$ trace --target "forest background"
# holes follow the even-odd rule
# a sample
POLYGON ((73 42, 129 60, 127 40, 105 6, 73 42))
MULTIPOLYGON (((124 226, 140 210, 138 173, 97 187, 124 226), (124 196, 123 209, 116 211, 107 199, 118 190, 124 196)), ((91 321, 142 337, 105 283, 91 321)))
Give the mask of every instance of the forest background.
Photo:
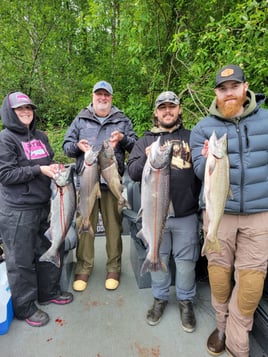
POLYGON ((140 137, 152 124, 152 115, 156 96, 163 90, 172 90, 180 96, 182 101, 184 125, 191 129, 195 123, 208 113, 208 108, 213 98, 215 75, 219 68, 229 63, 240 65, 244 70, 251 90, 268 94, 268 0, 251 1, 217 0, 197 0, 193 1, 173 0, 28 0, 1 0, 0 9, 0 77, 2 78, 0 90, 1 101, 9 91, 21 91, 27 93, 38 106, 39 128, 45 130, 48 134, 58 161, 67 162, 62 152, 61 146, 65 132, 77 113, 91 102, 92 86, 98 81, 103 79, 109 81, 114 89, 113 103, 126 113, 132 121, 136 132, 140 137))

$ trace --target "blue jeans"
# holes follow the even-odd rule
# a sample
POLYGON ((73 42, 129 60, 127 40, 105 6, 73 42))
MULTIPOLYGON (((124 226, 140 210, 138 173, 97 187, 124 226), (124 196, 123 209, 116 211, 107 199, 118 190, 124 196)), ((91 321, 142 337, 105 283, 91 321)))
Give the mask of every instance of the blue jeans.
POLYGON ((197 213, 186 217, 176 218, 167 218, 162 241, 160 247, 160 257, 167 267, 167 272, 159 271, 155 272, 151 272, 152 288, 153 296, 158 299, 167 300, 169 299, 169 291, 171 283, 171 274, 169 262, 172 254, 176 267, 176 275, 175 282, 176 296, 177 300, 191 300, 195 297, 196 291, 195 266, 200 254, 199 231, 199 223, 197 213))

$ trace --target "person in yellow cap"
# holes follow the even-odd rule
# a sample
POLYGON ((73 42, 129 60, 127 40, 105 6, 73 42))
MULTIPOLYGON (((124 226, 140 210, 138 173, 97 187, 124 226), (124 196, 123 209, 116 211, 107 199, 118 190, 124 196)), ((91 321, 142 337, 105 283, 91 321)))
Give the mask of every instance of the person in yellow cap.
MULTIPOLYGON (((64 151, 67 156, 76 158, 76 170, 79 175, 83 166, 84 158, 84 153, 91 148, 100 148, 105 140, 109 140, 114 149, 118 165, 119 176, 123 176, 125 156, 126 152, 130 152, 137 138, 130 119, 120 110, 112 104, 113 94, 113 87, 106 81, 102 80, 93 85, 92 102, 86 108, 82 109, 74 120, 66 133, 63 144, 64 151)), ((122 216, 118 211, 118 200, 108 188, 107 183, 100 176, 101 197, 96 200, 90 219, 94 233, 96 231, 99 211, 101 212, 106 238, 106 251, 107 255, 105 288, 108 290, 114 290, 118 288, 120 281, 122 247, 121 230, 122 216)), ((77 253, 77 262, 73 285, 74 291, 83 291, 86 289, 89 277, 92 272, 94 265, 94 236, 91 232, 87 231, 79 234, 77 253)))

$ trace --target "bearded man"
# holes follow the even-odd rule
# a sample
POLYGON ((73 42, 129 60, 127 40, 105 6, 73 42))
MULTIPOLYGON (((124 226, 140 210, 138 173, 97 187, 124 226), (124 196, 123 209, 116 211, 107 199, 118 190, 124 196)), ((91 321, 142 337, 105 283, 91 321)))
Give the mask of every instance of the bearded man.
MULTIPOLYGON (((249 90, 249 85, 246 81, 244 73, 240 67, 235 65, 227 65, 217 73, 214 91, 216 96, 209 110, 211 114, 199 122, 192 130, 190 140, 194 169, 196 176, 204 182, 204 177, 208 146, 208 140, 214 130, 218 139, 227 133, 230 170, 230 187, 232 194, 227 199, 217 235, 221 246, 221 253, 213 251, 207 253, 210 286, 212 304, 216 312, 216 329, 212 332, 207 341, 207 352, 215 357, 226 351, 230 356, 241 357, 249 357, 249 338, 248 333, 252 329, 254 313, 262 296, 264 282, 267 271, 268 248, 268 110, 260 107, 266 97, 262 94, 256 94, 249 90)), ((203 213, 203 230, 206 238, 208 226, 207 216, 203 213)), ((205 204, 201 196, 201 208, 205 211, 205 204)))

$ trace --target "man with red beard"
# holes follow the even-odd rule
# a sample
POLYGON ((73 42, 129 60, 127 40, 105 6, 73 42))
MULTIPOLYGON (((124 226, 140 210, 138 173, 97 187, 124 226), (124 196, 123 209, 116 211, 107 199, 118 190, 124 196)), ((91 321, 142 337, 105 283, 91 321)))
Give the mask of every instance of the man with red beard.
MULTIPOLYGON (((267 272, 268 248, 268 110, 261 107, 265 99, 264 94, 256 94, 250 90, 241 67, 234 65, 228 65, 220 69, 216 76, 215 91, 216 97, 209 108, 210 115, 200 121, 192 130, 190 140, 195 174, 204 182, 204 176, 208 147, 208 141, 214 130, 218 139, 227 133, 228 147, 228 154, 230 165, 230 187, 232 194, 227 199, 217 235, 221 246, 221 253, 214 251, 207 253, 209 276, 212 304, 216 312, 216 329, 212 332, 207 341, 207 352, 214 356, 221 355, 225 350, 230 356, 241 357, 249 357, 249 338, 248 333, 252 329, 254 313, 262 296, 264 282, 267 272)), ((205 213, 203 219, 203 227, 205 238, 207 233, 208 223, 205 213)), ((201 208, 205 210, 205 203, 201 194, 200 201, 201 208)))

